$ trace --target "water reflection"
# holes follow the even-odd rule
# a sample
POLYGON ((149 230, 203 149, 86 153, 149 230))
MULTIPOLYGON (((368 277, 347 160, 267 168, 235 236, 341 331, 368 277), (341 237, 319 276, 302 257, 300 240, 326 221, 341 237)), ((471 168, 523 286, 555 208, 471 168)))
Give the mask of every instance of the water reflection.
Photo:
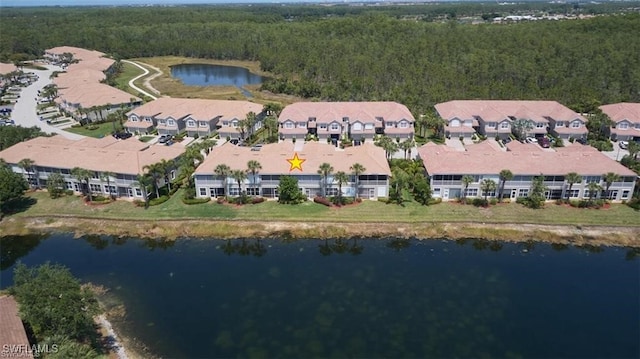
POLYGON ((34 234, 35 235, 19 236, 14 236, 0 237, 0 270, 4 270, 13 266, 20 258, 25 256, 39 245, 41 241, 47 238, 47 235, 42 234, 38 235, 34 234))

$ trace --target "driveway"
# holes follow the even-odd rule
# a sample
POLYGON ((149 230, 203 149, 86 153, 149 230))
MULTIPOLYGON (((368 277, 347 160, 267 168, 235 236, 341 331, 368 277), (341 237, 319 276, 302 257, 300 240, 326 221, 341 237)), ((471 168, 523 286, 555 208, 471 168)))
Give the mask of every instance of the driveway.
POLYGON ((34 73, 39 77, 37 81, 26 87, 22 88, 19 101, 15 103, 11 117, 15 122, 15 124, 25 127, 31 127, 35 126, 41 128, 43 132, 50 133, 55 133, 63 136, 69 139, 76 140, 84 138, 85 136, 71 133, 50 125, 44 121, 40 121, 36 112, 37 104, 38 91, 42 89, 53 81, 49 78, 54 71, 61 71, 61 68, 51 65, 45 65, 48 70, 33 70, 31 69, 24 71, 34 73))
POLYGON ((445 144, 449 147, 450 147, 458 151, 466 151, 464 144, 458 139, 460 138, 450 138, 452 139, 446 138, 445 140, 445 144))

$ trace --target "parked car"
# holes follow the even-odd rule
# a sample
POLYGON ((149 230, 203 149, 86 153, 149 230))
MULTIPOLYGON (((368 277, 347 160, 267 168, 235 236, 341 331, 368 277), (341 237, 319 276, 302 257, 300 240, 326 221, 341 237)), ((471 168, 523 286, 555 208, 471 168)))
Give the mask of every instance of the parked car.
POLYGON ((538 143, 541 147, 545 148, 549 148, 550 146, 550 142, 548 138, 544 137, 540 137, 539 139, 538 137, 538 143))
POLYGON ((525 142, 528 143, 536 143, 537 141, 537 139, 533 137, 527 137, 525 142))
POLYGON ((583 145, 586 145, 587 143, 587 139, 583 137, 579 138, 575 141, 575 142, 579 143, 583 145))
POLYGON ((627 149, 628 147, 628 141, 619 141, 619 143, 618 144, 621 149, 627 149))
POLYGON ((167 134, 163 134, 165 135, 161 135, 158 139, 158 143, 164 144, 171 140, 172 136, 167 134))
POLYGON ((117 139, 127 139, 133 136, 132 135, 132 134, 128 132, 116 132, 112 135, 117 139))

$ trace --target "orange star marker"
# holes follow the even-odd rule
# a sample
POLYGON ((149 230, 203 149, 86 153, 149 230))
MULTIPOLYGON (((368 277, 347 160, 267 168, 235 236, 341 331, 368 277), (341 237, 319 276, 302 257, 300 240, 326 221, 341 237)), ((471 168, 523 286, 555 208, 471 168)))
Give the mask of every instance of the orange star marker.
POLYGON ((290 172, 294 170, 295 169, 299 169, 297 170, 303 171, 302 167, 302 163, 306 161, 305 159, 300 159, 298 156, 297 152, 295 152, 293 158, 287 160, 290 164, 290 172))

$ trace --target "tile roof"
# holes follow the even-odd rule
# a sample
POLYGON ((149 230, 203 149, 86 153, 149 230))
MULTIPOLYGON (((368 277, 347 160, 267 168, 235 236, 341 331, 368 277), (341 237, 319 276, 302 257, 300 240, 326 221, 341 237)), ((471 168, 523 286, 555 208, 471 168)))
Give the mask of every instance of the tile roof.
POLYGON ((195 120, 208 121, 217 118, 221 120, 244 119, 250 111, 259 114, 263 111, 263 106, 259 104, 247 101, 216 100, 198 99, 174 98, 164 98, 164 97, 144 104, 134 109, 127 113, 127 116, 136 115, 140 117, 172 118, 177 119, 189 116, 195 120))
POLYGON ((626 119, 627 120, 633 123, 640 123, 640 103, 616 103, 600 106, 599 108, 612 119, 616 123, 626 119))
POLYGON ((390 175, 390 169, 383 149, 372 144, 364 144, 360 146, 348 147, 342 150, 328 144, 313 141, 304 143, 303 148, 294 152, 294 148, 301 144, 285 141, 280 143, 266 144, 258 151, 252 151, 250 147, 242 147, 227 143, 213 149, 204 162, 197 168, 195 175, 212 175, 216 166, 220 164, 226 164, 232 169, 246 170, 248 161, 257 160, 262 166, 261 174, 289 174, 290 164, 287 160, 292 158, 296 152, 299 158, 305 160, 302 164, 303 172, 296 170, 290 173, 294 175, 298 174, 315 175, 320 165, 325 162, 331 164, 335 172, 340 171, 351 173, 350 167, 355 163, 361 163, 366 169, 366 174, 383 174, 390 175))
POLYGON ((412 123, 415 121, 413 116, 406 106, 395 102, 298 102, 285 107, 281 113, 278 120, 281 123, 289 119, 296 121, 307 121, 310 117, 315 117, 318 123, 329 123, 335 120, 342 121, 342 117, 348 117, 351 123, 357 120, 364 122, 375 122, 377 117, 381 117, 385 120, 397 120, 404 119, 408 120, 412 123))
POLYGON ((580 119, 586 122, 586 119, 577 113, 555 101, 527 101, 505 100, 455 100, 447 102, 436 104, 435 109, 442 118, 449 120, 457 117, 461 119, 473 119, 478 117, 489 122, 500 122, 504 120, 508 120, 510 117, 531 119, 537 122, 548 122, 547 117, 559 120, 567 121, 576 119, 580 119))
POLYGON ((125 140, 118 140, 112 137, 106 137, 101 139, 87 138, 78 141, 63 139, 59 136, 52 137, 40 137, 19 143, 0 152, 0 158, 4 159, 7 163, 16 164, 22 159, 29 158, 39 166, 66 169, 78 167, 100 172, 107 171, 123 174, 138 174, 143 172, 144 166, 159 162, 163 159, 170 160, 178 157, 185 151, 183 146, 174 146, 150 145, 133 138, 125 140))
POLYGON ((506 169, 517 175, 564 175, 570 172, 576 172, 582 175, 601 175, 608 172, 612 172, 625 176, 637 176, 634 172, 594 149, 584 146, 575 145, 562 148, 558 148, 553 151, 542 151, 526 144, 514 143, 513 141, 507 145, 510 151, 501 151, 486 147, 479 150, 470 150, 463 152, 449 150, 446 145, 427 144, 418 148, 418 153, 429 175, 440 174, 498 174, 501 170, 506 169))
POLYGON ((31 350, 31 346, 28 340, 24 326, 18 312, 18 305, 14 298, 9 296, 0 296, 0 347, 3 351, 3 357, 4 355, 5 346, 9 346, 9 350, 18 350, 21 352, 16 352, 12 351, 7 357, 26 358, 33 358, 31 350))
POLYGON ((80 62, 68 65, 65 73, 61 73, 52 81, 59 89, 58 94, 59 98, 56 102, 64 101, 74 104, 78 104, 84 108, 107 105, 107 104, 116 105, 131 102, 131 98, 135 102, 141 101, 139 98, 119 89, 100 83, 106 78, 104 71, 108 70, 116 61, 106 57, 102 52, 67 46, 63 46, 46 50, 45 53, 60 55, 64 53, 70 53, 80 62))

